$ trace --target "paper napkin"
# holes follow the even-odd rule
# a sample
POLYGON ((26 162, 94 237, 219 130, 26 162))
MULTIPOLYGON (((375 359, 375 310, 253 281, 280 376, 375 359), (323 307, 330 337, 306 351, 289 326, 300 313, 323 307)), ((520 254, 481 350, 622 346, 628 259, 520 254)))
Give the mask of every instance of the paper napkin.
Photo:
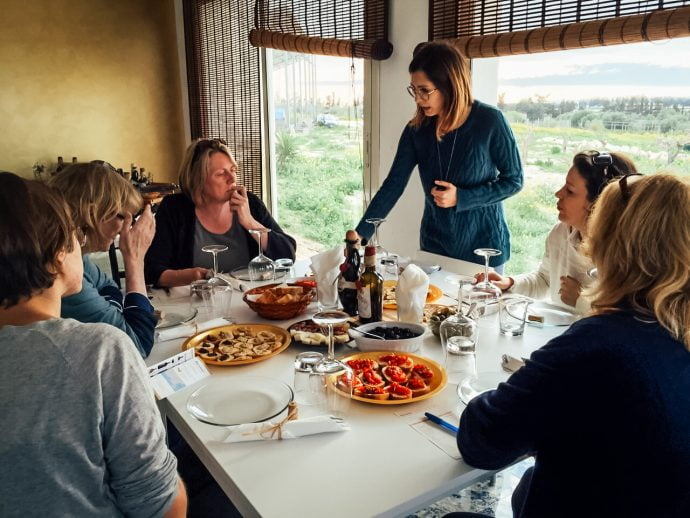
POLYGON ((413 322, 418 323, 422 321, 423 313, 429 285, 429 277, 422 269, 414 264, 409 264, 401 274, 396 287, 396 302, 397 306, 398 320, 402 322, 413 322))
POLYGON ((227 427, 229 432, 223 442, 230 443, 253 441, 285 439, 293 439, 305 436, 324 433, 339 432, 350 430, 350 426, 344 420, 328 415, 278 422, 272 422, 245 424, 227 427))
POLYGON ((317 284, 317 292, 319 297, 329 301, 337 300, 337 285, 336 281, 340 273, 339 265, 344 262, 344 249, 341 245, 311 257, 311 267, 314 273, 317 284))
POLYGON ((197 323, 193 322, 158 331, 156 335, 157 341, 161 342, 179 338, 188 337, 192 336, 198 333, 215 327, 227 325, 229 324, 228 320, 221 318, 218 318, 207 321, 197 323))

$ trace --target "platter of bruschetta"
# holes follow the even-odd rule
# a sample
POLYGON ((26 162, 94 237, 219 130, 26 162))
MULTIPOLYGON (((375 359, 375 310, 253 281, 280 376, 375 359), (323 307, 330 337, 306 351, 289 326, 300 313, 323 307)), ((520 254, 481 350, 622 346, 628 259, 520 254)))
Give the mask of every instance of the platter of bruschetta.
POLYGON ((447 375, 443 368, 432 360, 413 354, 387 351, 357 353, 340 359, 354 371, 353 390, 353 399, 367 403, 383 405, 398 405, 416 402, 430 398, 443 389, 447 382, 447 375))

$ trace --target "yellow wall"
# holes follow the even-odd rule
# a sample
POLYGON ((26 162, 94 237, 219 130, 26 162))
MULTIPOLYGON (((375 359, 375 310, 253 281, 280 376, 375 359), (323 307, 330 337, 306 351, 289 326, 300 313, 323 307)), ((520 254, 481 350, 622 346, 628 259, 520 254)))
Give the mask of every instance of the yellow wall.
POLYGON ((173 0, 1 0, 0 5, 2 24, 0 38, 0 170, 9 170, 27 177, 32 175, 32 165, 38 160, 53 170, 58 154, 68 161, 75 155, 81 161, 105 159, 117 167, 129 168, 131 161, 153 172, 155 181, 174 181, 184 147, 184 135, 173 0))

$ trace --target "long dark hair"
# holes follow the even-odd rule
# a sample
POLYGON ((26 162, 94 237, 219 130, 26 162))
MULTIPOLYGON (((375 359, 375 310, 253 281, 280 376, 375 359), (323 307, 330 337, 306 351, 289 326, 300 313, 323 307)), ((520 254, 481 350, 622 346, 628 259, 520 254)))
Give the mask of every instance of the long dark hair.
MULTIPOLYGON (((410 74, 420 71, 424 72, 429 79, 443 95, 444 99, 443 111, 438 116, 436 127, 436 136, 439 141, 446 133, 459 126, 465 121, 470 111, 473 100, 471 89, 471 76, 468 62, 454 46, 441 42, 429 42, 418 45, 408 68, 410 74)), ((420 127, 427 118, 418 106, 417 111, 410 123, 413 127, 420 127)))
POLYGON ((585 181, 587 190, 587 198, 589 202, 594 202, 602 191, 606 184, 615 178, 632 173, 637 173, 637 168, 631 159, 626 154, 615 152, 584 151, 576 154, 573 159, 573 165, 585 181))

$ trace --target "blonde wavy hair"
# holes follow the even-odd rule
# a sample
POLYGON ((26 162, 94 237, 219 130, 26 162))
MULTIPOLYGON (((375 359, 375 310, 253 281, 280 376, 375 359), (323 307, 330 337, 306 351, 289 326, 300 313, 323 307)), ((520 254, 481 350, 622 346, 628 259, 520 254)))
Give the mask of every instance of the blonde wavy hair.
POLYGON ((641 316, 654 318, 690 351, 690 183, 671 174, 660 173, 647 176, 627 175, 607 186, 596 202, 588 224, 588 236, 584 247, 597 268, 598 281, 592 292, 593 297, 592 306, 594 315, 629 310, 641 316))
MULTIPOLYGON (((450 44, 443 42, 429 42, 420 45, 416 48, 408 68, 409 74, 422 71, 443 95, 444 101, 443 111, 438 116, 436 127, 436 138, 440 141, 444 135, 463 124, 469 115, 473 101, 471 89, 471 75, 468 60, 464 58, 457 48, 450 44)), ((418 128, 428 119, 421 108, 417 107, 417 111, 409 124, 413 127, 418 128)))
POLYGON ((226 144, 222 139, 212 139, 202 138, 195 141, 190 144, 185 152, 179 171, 179 183, 182 190, 196 205, 203 205, 204 201, 202 192, 209 173, 209 160, 211 155, 217 152, 221 152, 227 155, 230 160, 234 162, 232 154, 226 144))
POLYGON ((75 225, 80 228, 87 235, 87 247, 92 250, 100 246, 109 239, 100 232, 100 223, 113 217, 122 212, 136 213, 143 205, 143 199, 139 192, 109 164, 98 162, 71 164, 50 179, 50 184, 62 193, 69 206, 75 225))

